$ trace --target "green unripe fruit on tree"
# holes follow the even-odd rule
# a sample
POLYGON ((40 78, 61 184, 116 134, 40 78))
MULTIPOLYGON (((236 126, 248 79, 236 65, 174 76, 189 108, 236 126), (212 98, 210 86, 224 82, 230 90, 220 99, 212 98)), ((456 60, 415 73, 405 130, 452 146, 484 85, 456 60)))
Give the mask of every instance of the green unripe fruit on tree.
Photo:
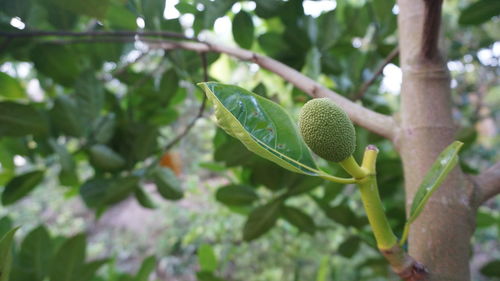
POLYGON ((305 142, 311 150, 319 156, 329 161, 340 162, 346 159, 353 154, 356 144, 355 130, 353 124, 344 110, 327 98, 319 98, 308 101, 303 107, 299 116, 299 125, 300 131, 305 142))

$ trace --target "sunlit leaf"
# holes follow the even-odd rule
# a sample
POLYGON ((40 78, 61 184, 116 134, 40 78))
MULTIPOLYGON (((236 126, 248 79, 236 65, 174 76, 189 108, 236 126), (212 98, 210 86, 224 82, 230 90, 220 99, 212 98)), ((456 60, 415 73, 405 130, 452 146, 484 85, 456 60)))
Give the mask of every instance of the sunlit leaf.
POLYGON ((294 123, 288 113, 278 105, 264 98, 239 87, 210 82, 200 84, 209 99, 215 105, 215 112, 218 124, 229 134, 238 139, 251 151, 285 168, 295 172, 311 175, 317 175, 316 165, 307 147, 300 136, 294 123))
POLYGON ((214 272, 217 268, 217 259, 213 249, 211 245, 207 244, 201 244, 197 251, 198 260, 200 267, 201 271, 214 272))

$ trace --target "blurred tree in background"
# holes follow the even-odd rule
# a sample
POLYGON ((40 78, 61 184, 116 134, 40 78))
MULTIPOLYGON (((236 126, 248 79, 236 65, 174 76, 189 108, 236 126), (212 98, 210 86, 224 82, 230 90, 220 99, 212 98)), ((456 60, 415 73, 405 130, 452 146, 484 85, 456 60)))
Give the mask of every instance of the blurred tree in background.
MULTIPOLYGON (((399 54, 409 57, 412 47, 397 46, 403 29, 414 18, 401 18, 411 4, 430 1, 357 0, 315 1, 158 0, 1 0, 0 7, 0 181, 1 185, 0 238, 14 226, 21 226, 15 236, 10 281, 237 280, 396 280, 375 245, 355 186, 330 183, 317 178, 294 174, 252 154, 238 141, 217 128, 211 118, 212 113, 196 83, 207 79, 236 84, 281 104, 295 118, 301 106, 314 94, 315 89, 303 90, 260 64, 254 56, 242 57, 228 46, 236 46, 277 60, 352 101, 378 113, 394 116, 396 123, 403 119, 400 86, 406 65, 400 64, 399 54)), ((500 122, 500 6, 498 0, 450 0, 442 5, 442 45, 451 77, 453 120, 459 129, 456 138, 465 143, 460 160, 461 171, 473 177, 500 160, 498 130, 500 122)), ((377 166, 381 196, 393 227, 400 236, 405 220, 405 185, 399 149, 405 146, 386 134, 377 134, 357 126, 357 159, 367 144, 375 144, 381 149, 377 166)), ((472 280, 493 280, 500 277, 500 214, 498 198, 475 206, 469 215, 476 218, 471 257, 472 280)), ((320 161, 322 169, 335 174, 343 174, 339 166, 320 161)))

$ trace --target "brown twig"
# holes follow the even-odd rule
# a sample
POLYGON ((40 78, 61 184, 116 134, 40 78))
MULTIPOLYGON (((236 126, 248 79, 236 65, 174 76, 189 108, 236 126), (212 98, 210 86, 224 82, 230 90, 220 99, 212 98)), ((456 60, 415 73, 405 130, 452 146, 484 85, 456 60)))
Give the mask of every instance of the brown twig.
POLYGON ((429 276, 429 272, 424 265, 420 263, 415 260, 398 245, 396 245, 390 249, 384 250, 380 250, 381 252, 389 263, 393 271, 400 276, 401 279, 405 281, 421 281, 428 280, 429 276))
POLYGON ((478 188, 478 199, 477 201, 479 206, 488 200, 499 194, 500 194, 500 162, 498 162, 492 166, 481 173, 475 178, 478 188))
MULTIPOLYGON (((184 130, 165 146, 165 151, 169 150, 178 143, 181 139, 187 135, 194 126, 196 123, 203 115, 206 105, 207 98, 205 94, 203 94, 202 102, 200 106, 197 114, 191 122, 186 126, 184 130)), ((202 52, 204 53, 200 53, 201 60, 202 62, 203 74, 203 78, 206 83, 208 80, 208 69, 207 62, 206 53, 202 52)))
MULTIPOLYGON (((320 84, 292 68, 278 61, 266 56, 260 55, 251 51, 234 47, 204 42, 191 38, 186 38, 191 41, 173 41, 150 38, 142 38, 130 37, 130 35, 161 35, 165 37, 171 36, 178 39, 187 37, 185 35, 169 32, 122 32, 118 33, 123 37, 113 38, 95 38, 100 35, 109 33, 82 32, 83 36, 95 35, 91 38, 82 38, 86 40, 97 40, 105 39, 109 42, 113 41, 118 42, 142 41, 148 43, 150 47, 168 50, 173 49, 182 49, 194 51, 201 53, 210 52, 222 53, 244 61, 251 61, 268 70, 280 76, 284 79, 314 98, 321 97, 328 97, 344 109, 355 123, 371 131, 391 140, 394 138, 397 126, 393 118, 389 116, 375 112, 351 101, 335 92, 324 87, 320 84), (123 39, 124 34, 129 35, 123 39)), ((65 37, 79 36, 77 32, 20 32, 18 38, 26 37, 46 36, 56 36, 65 37)), ((13 33, 0 32, 0 36, 8 36, 13 35, 13 33)))
POLYGON ((368 89, 376 80, 383 72, 384 68, 398 56, 399 52, 399 47, 395 47, 384 60, 383 62, 377 70, 370 79, 363 83, 358 92, 354 95, 353 100, 358 100, 362 98, 364 96, 368 89))
POLYGON ((0 31, 0 37, 15 38, 40 37, 108 37, 151 37, 174 38, 179 39, 199 42, 200 41, 196 38, 186 36, 180 33, 165 31, 87 31, 83 32, 65 31, 30 31, 10 32, 0 31))

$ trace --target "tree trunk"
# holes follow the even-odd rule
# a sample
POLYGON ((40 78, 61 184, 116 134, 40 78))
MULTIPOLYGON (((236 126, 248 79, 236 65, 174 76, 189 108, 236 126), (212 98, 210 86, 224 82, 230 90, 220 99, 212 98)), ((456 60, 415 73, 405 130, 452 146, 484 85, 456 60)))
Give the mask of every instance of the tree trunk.
MULTIPOLYGON (((453 121, 451 107, 451 94, 449 73, 437 47, 439 25, 440 9, 432 11, 430 7, 441 0, 398 0, 400 11, 398 16, 399 34, 400 62, 403 74, 403 82, 401 92, 401 114, 400 127, 396 139, 396 144, 401 154, 404 166, 407 211, 410 206, 415 193, 424 176, 440 152, 453 141, 456 133, 456 127, 453 121)), ((470 247, 469 242, 475 226, 475 211, 471 206, 471 184, 459 168, 456 168, 440 188, 430 199, 422 214, 411 226, 409 240, 409 253, 417 260, 425 264, 431 273, 431 280, 452 281, 470 280, 469 261, 470 247)))

